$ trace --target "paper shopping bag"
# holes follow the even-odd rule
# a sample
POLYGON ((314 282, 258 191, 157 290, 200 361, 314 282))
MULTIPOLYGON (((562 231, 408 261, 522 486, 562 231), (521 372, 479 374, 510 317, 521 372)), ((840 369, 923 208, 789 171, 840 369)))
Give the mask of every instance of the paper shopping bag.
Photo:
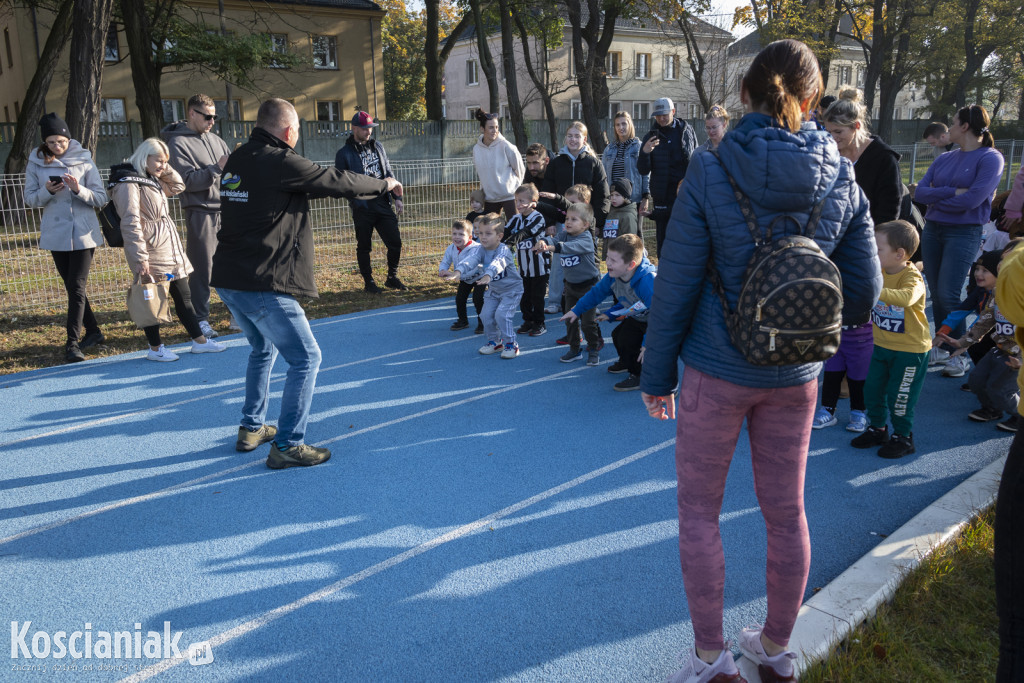
POLYGON ((130 317, 140 329, 151 326, 172 322, 169 301, 169 283, 165 281, 144 283, 144 282, 133 283, 130 287, 127 294, 127 307, 130 317))

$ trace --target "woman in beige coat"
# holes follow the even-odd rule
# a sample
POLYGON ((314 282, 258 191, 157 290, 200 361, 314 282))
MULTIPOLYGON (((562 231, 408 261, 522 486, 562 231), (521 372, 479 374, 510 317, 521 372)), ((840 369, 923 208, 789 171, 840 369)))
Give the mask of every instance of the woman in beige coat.
MULTIPOLYGON (((170 281, 170 292, 177 316, 193 340, 191 353, 219 352, 227 349, 225 345, 206 338, 202 333, 191 301, 187 278, 193 269, 186 256, 175 225, 168 212, 167 198, 183 191, 185 186, 180 176, 168 163, 168 148, 160 138, 150 138, 143 141, 126 164, 114 166, 111 170, 111 195, 121 219, 121 230, 124 240, 125 256, 137 282, 150 278, 170 281)), ((164 362, 177 360, 178 356, 165 348, 161 342, 159 324, 143 328, 150 347, 147 360, 164 362)))

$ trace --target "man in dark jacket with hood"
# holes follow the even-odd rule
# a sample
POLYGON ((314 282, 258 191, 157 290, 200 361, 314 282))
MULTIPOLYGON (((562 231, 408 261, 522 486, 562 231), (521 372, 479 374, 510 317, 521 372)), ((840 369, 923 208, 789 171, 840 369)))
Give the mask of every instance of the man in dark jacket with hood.
MULTIPOLYGON (((358 266, 364 281, 365 291, 376 294, 382 292, 373 279, 371 266, 372 234, 375 228, 386 246, 388 274, 383 286, 403 291, 408 289, 397 276, 402 247, 397 216, 403 212, 403 202, 400 196, 395 196, 393 210, 390 194, 384 194, 371 200, 349 199, 357 241, 356 253, 358 266)), ((371 138, 374 127, 378 125, 368 113, 360 111, 353 116, 351 134, 344 145, 336 154, 335 168, 381 179, 394 177, 387 155, 379 142, 371 138)))
POLYGON ((692 155, 697 146, 696 136, 692 127, 681 119, 675 117, 675 106, 670 98, 659 98, 654 104, 652 112, 655 124, 643 139, 637 166, 641 175, 650 173, 650 196, 643 197, 641 211, 651 216, 656 225, 656 244, 659 259, 667 226, 677 194, 679 184, 685 176, 692 155))
POLYGON ((327 197, 371 200, 391 190, 401 194, 401 185, 392 178, 380 179, 320 166, 293 152, 299 135, 299 121, 293 106, 282 98, 266 100, 259 108, 256 126, 248 141, 229 156, 221 180, 221 222, 211 282, 240 325, 251 346, 246 377, 246 395, 236 449, 249 452, 263 443, 274 441, 266 464, 273 469, 320 464, 330 458, 330 451, 303 443, 321 354, 297 297, 315 297, 313 236, 308 215, 309 199, 327 197), (268 405, 271 368, 279 352, 288 365, 277 429, 264 423, 268 405))

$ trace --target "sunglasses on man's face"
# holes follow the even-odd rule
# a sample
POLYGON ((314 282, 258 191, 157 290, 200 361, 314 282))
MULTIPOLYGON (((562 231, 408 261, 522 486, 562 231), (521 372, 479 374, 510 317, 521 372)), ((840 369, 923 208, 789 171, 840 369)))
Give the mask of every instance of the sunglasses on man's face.
POLYGON ((205 114, 197 110, 192 110, 192 112, 198 115, 203 118, 207 121, 216 121, 218 117, 216 114, 205 114))

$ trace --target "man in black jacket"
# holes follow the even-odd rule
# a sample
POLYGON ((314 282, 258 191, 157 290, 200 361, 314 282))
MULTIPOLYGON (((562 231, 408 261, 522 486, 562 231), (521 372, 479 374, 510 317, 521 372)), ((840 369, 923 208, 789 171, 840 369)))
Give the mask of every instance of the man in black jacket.
POLYGON ((269 441, 274 441, 266 464, 273 469, 320 464, 330 458, 330 450, 306 445, 304 439, 321 353, 297 297, 315 297, 313 236, 308 215, 309 199, 323 197, 372 199, 392 190, 401 193, 401 185, 391 177, 383 180, 322 167, 293 152, 299 136, 299 121, 293 106, 283 99, 271 99, 261 104, 250 140, 230 154, 221 178, 221 227, 213 263, 211 282, 240 325, 251 346, 246 377, 246 397, 235 449, 248 452, 269 441), (268 405, 270 373, 278 352, 289 364, 277 428, 264 423, 268 405))
POLYGON ((652 112, 655 124, 643 139, 637 166, 641 175, 650 173, 650 194, 642 199, 641 212, 651 216, 656 225, 656 237, 657 253, 659 258, 667 226, 677 194, 679 184, 685 176, 690 159, 697 146, 696 136, 692 127, 681 119, 675 117, 675 106, 670 98, 661 98, 655 101, 652 112), (653 199, 653 211, 651 205, 653 199))
MULTIPOLYGON (((403 291, 408 289, 397 276, 402 246, 397 216, 403 212, 403 202, 400 196, 394 196, 394 210, 391 203, 392 195, 384 194, 372 200, 350 199, 349 203, 352 213, 357 243, 356 252, 358 267, 363 278, 365 291, 376 294, 383 292, 374 281, 371 266, 372 234, 375 228, 386 246, 388 274, 383 286, 403 291)), ((351 134, 343 147, 337 151, 335 165, 338 170, 349 171, 381 179, 394 177, 387 155, 379 142, 371 138, 374 127, 378 125, 368 113, 361 111, 353 115, 351 134)))

